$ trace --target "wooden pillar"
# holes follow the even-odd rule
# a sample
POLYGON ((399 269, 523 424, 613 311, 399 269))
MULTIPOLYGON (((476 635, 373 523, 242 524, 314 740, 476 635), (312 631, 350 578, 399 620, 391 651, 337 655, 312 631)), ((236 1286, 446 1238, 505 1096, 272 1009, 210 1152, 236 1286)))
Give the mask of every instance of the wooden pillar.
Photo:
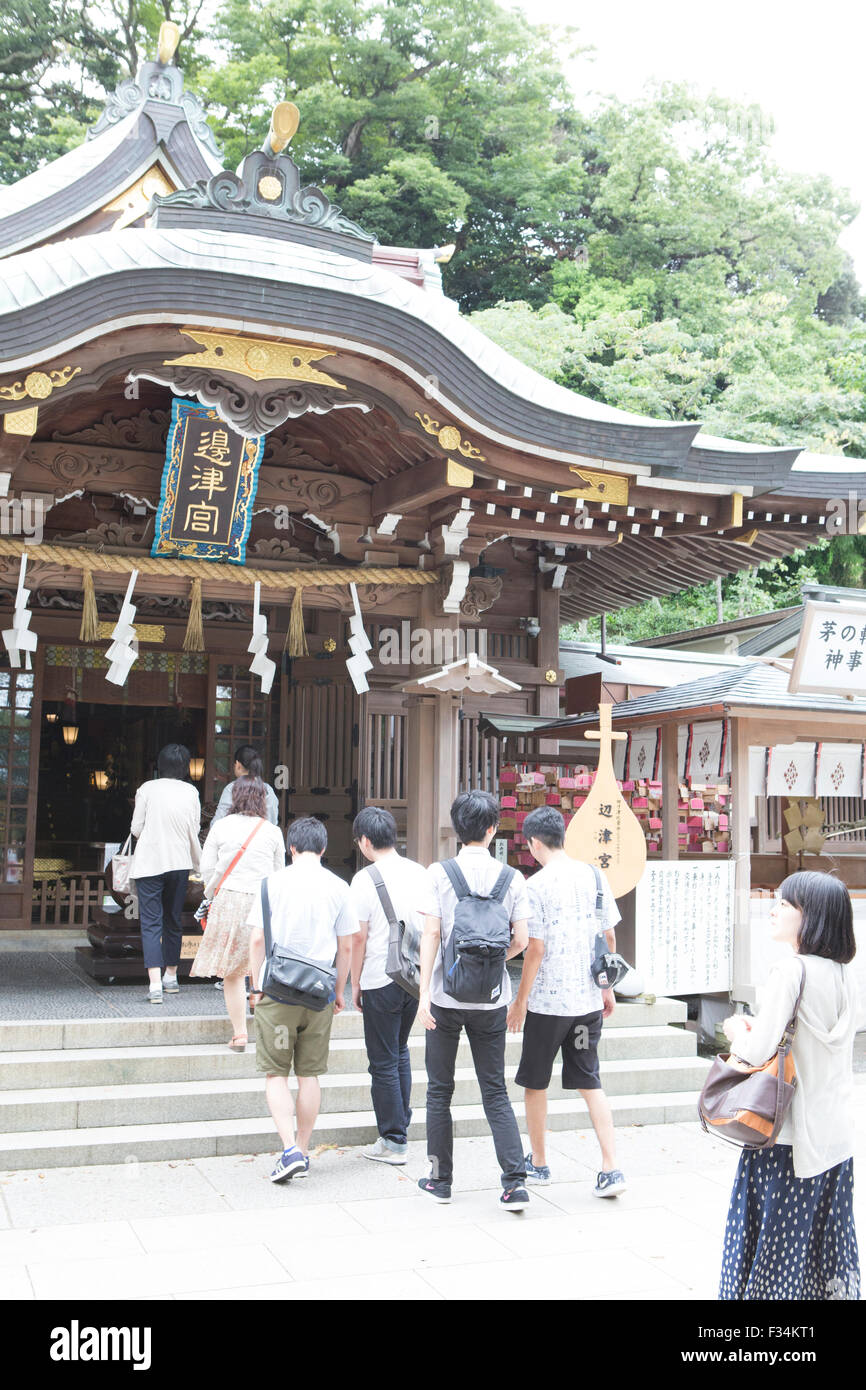
MULTIPOLYGON (((548 587, 545 576, 538 575, 536 582, 537 612, 541 629, 537 644, 536 665, 544 671, 550 670, 559 671, 560 590, 548 587)), ((559 687, 558 683, 539 685, 536 698, 536 713, 554 719, 559 716, 559 687)), ((539 740, 539 752, 542 756, 557 755, 559 751, 559 741, 555 739, 539 740)))
POLYGON ((668 722, 661 726, 662 747, 661 751, 662 767, 662 855, 665 860, 677 860, 679 856, 678 823, 679 780, 678 757, 678 723, 668 722))
POLYGON ((731 717, 731 841, 735 867, 733 965, 732 993, 734 1000, 751 1003, 755 1001, 755 989, 751 982, 751 928, 750 867, 751 847, 749 781, 749 723, 731 717))
POLYGON ((450 807, 457 792, 458 720, 460 698, 459 694, 432 692, 424 695, 410 694, 408 704, 408 732, 407 767, 410 771, 407 789, 407 855, 425 865, 452 855, 457 846, 450 820, 450 807))

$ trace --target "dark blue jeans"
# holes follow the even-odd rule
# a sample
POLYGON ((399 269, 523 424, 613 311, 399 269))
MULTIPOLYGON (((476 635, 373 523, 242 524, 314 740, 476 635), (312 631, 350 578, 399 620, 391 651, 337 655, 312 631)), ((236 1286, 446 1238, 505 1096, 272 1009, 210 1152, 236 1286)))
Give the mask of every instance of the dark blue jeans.
POLYGON ((410 1119, 411 1067, 407 1042, 418 1008, 418 1002, 393 981, 386 986, 362 992, 362 1012, 365 1042, 368 1055, 372 1099, 379 1135, 392 1144, 403 1145, 407 1142, 407 1132, 410 1119))
POLYGON ((507 1008, 462 1010, 433 1004, 430 1008, 437 1028, 426 1032, 427 1105, 426 1116, 428 1157, 432 1165, 432 1177, 451 1184, 453 1172, 453 1131, 450 1105, 454 1090, 456 1058, 462 1031, 466 1030, 486 1118, 491 1130, 504 1189, 525 1179, 525 1163, 519 1128, 507 1091, 504 1074, 507 1008))
POLYGON ((139 906, 140 924, 145 968, 175 967, 179 964, 182 940, 181 916, 189 878, 189 870, 183 869, 137 879, 136 884, 139 906))

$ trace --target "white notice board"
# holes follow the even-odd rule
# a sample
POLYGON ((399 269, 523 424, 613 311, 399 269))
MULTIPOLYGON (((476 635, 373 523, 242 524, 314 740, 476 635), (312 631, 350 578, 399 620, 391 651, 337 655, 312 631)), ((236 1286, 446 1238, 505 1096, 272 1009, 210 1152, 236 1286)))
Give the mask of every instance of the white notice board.
POLYGON ((790 693, 822 693, 840 696, 866 695, 866 608, 863 604, 810 601, 806 602, 803 622, 788 687, 790 693))
POLYGON ((643 978, 645 989, 660 994, 678 994, 727 991, 731 985, 733 947, 734 863, 730 859, 709 863, 697 861, 650 861, 637 887, 635 905, 636 965, 643 978))

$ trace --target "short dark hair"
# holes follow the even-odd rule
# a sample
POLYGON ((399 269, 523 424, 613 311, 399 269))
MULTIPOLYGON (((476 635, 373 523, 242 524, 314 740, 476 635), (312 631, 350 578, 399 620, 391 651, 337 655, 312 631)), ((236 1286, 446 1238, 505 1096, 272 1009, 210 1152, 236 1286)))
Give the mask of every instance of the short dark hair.
POLYGON ((260 755, 255 748, 249 745, 242 745, 235 751, 235 761, 242 765, 251 777, 263 778, 263 763, 260 755))
POLYGON ((328 840, 325 825, 315 817, 299 817, 288 826, 286 834, 286 843, 289 850, 293 848, 299 853, 311 852, 320 854, 326 849, 328 840))
POLYGON ((565 830, 565 821, 560 811, 551 806, 540 806, 531 811, 526 817, 522 832, 527 842, 533 837, 550 849, 562 848, 564 844, 565 830))
POLYGON ((799 954, 820 956, 841 963, 849 963, 856 953, 851 897, 845 885, 833 875, 816 871, 799 871, 787 877, 778 890, 779 896, 801 911, 802 919, 798 936, 799 954))
POLYGON ((395 847, 397 843, 397 827, 395 819, 390 811, 382 807, 368 806, 358 813, 353 822, 353 836, 357 841, 364 837, 368 838, 373 848, 378 850, 395 847))
POLYGON ((498 826, 500 815, 499 801, 491 794, 480 790, 463 792, 452 803, 450 814, 453 827, 458 838, 464 844, 482 842, 490 826, 498 826))
POLYGON ((267 807, 265 787, 261 779, 245 776, 235 780, 232 789, 230 814, 235 814, 265 818, 267 813, 267 807))
POLYGON ((183 745, 175 743, 164 746, 159 752, 157 762, 159 778, 173 778, 179 780, 189 780, 190 751, 183 745))

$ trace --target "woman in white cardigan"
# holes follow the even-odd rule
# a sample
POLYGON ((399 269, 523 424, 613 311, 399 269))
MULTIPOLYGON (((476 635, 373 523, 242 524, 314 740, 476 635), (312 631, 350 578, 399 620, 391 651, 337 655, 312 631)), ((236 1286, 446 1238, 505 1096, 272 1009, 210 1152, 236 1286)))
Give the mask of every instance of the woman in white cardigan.
POLYGON ((243 1053, 248 1040, 245 1028, 246 1002, 243 978, 249 969, 250 909, 262 880, 285 866, 285 849, 281 831, 267 820, 266 786, 259 777, 241 776, 233 784, 230 814, 212 823, 202 851, 201 873, 205 883, 205 897, 211 901, 205 933, 190 971, 192 976, 206 977, 219 976, 224 978, 224 999, 233 1029, 229 1049, 243 1053))
POLYGON ((846 887, 828 874, 801 871, 788 877, 778 890, 772 916, 773 938, 790 946, 793 953, 772 967, 757 1016, 734 1015, 723 1024, 735 1057, 755 1067, 774 1056, 797 999, 804 967, 805 981, 792 1050, 798 1080, 793 1100, 774 1147, 742 1151, 728 1213, 719 1298, 725 1300, 857 1300, 860 1287, 859 1257, 853 1215, 853 1045, 857 1015, 857 991, 850 964, 855 952, 852 906, 846 887))
POLYGON ((130 875, 136 885, 145 966, 149 977, 149 1002, 163 1003, 163 993, 178 993, 177 969, 180 958, 182 935, 181 917, 190 870, 198 868, 200 859, 199 833, 201 808, 199 794, 189 780, 189 752, 183 745, 173 744, 163 747, 158 756, 158 777, 141 785, 136 793, 131 830, 137 841, 130 868, 130 875))

